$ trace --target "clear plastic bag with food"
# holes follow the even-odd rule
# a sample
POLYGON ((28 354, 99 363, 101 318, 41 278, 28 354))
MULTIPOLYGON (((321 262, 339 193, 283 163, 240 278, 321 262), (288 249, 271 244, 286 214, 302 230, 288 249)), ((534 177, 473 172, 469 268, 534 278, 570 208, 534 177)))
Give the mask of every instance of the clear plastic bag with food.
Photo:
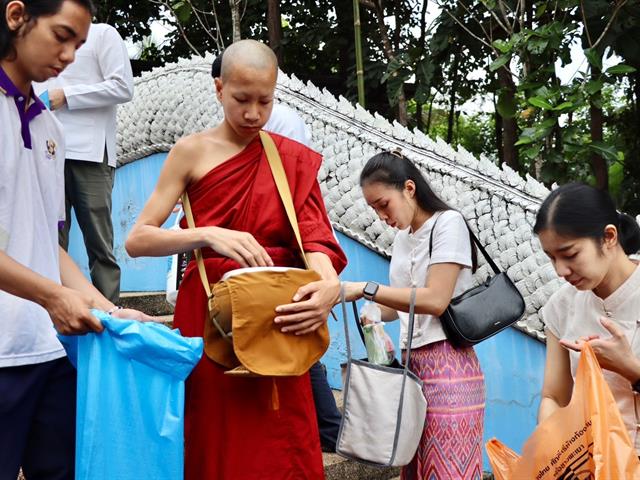
POLYGON ((381 365, 390 365, 395 357, 395 349, 392 341, 384 329, 384 324, 381 320, 381 312, 380 308, 377 304, 370 302, 366 302, 360 312, 360 320, 364 335, 364 339, 368 360, 371 363, 381 365))

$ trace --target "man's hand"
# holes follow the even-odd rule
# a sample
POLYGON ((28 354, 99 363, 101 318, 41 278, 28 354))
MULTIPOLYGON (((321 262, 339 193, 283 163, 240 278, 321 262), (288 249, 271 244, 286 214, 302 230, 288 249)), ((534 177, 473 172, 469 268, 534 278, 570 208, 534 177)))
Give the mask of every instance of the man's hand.
POLYGON ((65 335, 80 334, 90 331, 102 332, 103 327, 99 320, 90 313, 93 303, 91 297, 84 293, 61 286, 41 304, 46 309, 50 316, 58 333, 65 335))
POLYGON ((265 250, 250 233, 215 227, 206 227, 207 242, 211 248, 220 254, 230 258, 237 262, 243 267, 251 267, 272 266, 274 265, 272 260, 265 250))
POLYGON ((66 97, 63 89, 54 89, 49 91, 49 96, 50 108, 52 111, 57 110, 61 108, 66 105, 66 97))
POLYGON ((596 356, 601 368, 618 373, 633 382, 637 381, 640 376, 638 372, 640 369, 640 362, 635 356, 626 337, 621 329, 612 320, 602 317, 600 321, 604 328, 611 332, 611 337, 603 339, 598 335, 592 335, 581 337, 573 341, 562 339, 558 342, 563 346, 574 351, 580 352, 586 343, 590 344, 596 356))
POLYGON ((277 316, 274 321, 283 325, 281 331, 301 335, 313 332, 325 323, 333 305, 338 301, 340 290, 340 282, 336 279, 312 282, 303 286, 298 290, 292 299, 294 303, 278 306, 276 310, 277 316))

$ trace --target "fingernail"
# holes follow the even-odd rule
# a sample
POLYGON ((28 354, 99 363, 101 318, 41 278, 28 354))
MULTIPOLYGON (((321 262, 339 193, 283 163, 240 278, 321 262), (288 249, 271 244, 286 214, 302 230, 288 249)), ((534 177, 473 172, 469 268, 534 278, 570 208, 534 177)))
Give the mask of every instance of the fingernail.
POLYGON ((299 300, 299 296, 297 295, 296 294, 293 298, 293 301, 297 301, 299 300))
POLYGON ((282 333, 286 333, 288 331, 287 328, 282 328, 281 331, 282 333))
POLYGON ((281 321, 282 320, 278 317, 277 316, 274 320, 275 323, 280 323, 281 321))

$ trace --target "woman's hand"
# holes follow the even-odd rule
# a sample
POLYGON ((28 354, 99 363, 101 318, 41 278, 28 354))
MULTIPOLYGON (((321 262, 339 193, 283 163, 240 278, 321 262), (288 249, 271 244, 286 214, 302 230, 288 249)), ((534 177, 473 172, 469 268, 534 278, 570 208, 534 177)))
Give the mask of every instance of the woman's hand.
POLYGON ((621 329, 612 320, 602 317, 600 321, 604 328, 611 333, 611 337, 603 339, 598 335, 592 335, 581 337, 575 341, 565 340, 560 340, 560 344, 566 348, 580 353, 587 342, 592 348, 601 367, 602 368, 620 374, 632 382, 637 381, 640 377, 640 361, 636 358, 626 337, 621 329))
POLYGON ((215 227, 203 227, 207 244, 218 253, 234 260, 243 267, 256 267, 273 266, 274 264, 272 260, 265 250, 255 239, 250 233, 215 227))
POLYGON ((280 331, 301 335, 313 332, 325 323, 333 305, 338 301, 340 290, 340 282, 336 279, 315 281, 301 287, 296 293, 292 299, 294 303, 278 306, 276 310, 277 316, 274 321, 284 327, 280 331))
POLYGON ((363 291, 366 285, 366 282, 343 282, 344 287, 345 291, 345 301, 355 301, 361 299, 363 296, 363 291))

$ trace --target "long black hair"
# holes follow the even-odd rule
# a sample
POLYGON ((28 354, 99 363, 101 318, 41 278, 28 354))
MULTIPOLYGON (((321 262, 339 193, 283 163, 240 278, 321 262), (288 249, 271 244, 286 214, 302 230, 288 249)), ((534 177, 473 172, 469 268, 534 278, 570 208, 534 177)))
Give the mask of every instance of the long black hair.
POLYGON ((632 254, 640 251, 640 227, 633 217, 616 211, 615 204, 608 192, 580 183, 571 183, 562 186, 551 192, 544 201, 538 212, 533 232, 537 234, 549 228, 561 235, 576 238, 591 238, 601 244, 604 239, 604 230, 607 225, 614 225, 618 230, 619 243, 626 254, 632 254))
POLYGON ((39 17, 54 15, 59 12, 64 1, 71 1, 85 8, 93 15, 95 9, 92 0, 21 0, 25 7, 26 16, 28 21, 23 27, 15 31, 11 31, 8 26, 6 20, 6 13, 7 7, 11 0, 0 0, 0 59, 4 59, 15 54, 13 43, 17 36, 26 34, 35 23, 39 17))
MULTIPOLYGON (((434 192, 421 172, 412 161, 397 152, 382 152, 371 157, 364 166, 360 176, 360 186, 363 187, 368 184, 379 183, 386 185, 400 191, 404 190, 407 179, 413 181, 416 187, 416 200, 419 207, 424 211, 432 214, 439 211, 454 210, 434 192)), ((475 272, 477 268, 477 250, 470 237, 472 260, 472 271, 475 272)))

